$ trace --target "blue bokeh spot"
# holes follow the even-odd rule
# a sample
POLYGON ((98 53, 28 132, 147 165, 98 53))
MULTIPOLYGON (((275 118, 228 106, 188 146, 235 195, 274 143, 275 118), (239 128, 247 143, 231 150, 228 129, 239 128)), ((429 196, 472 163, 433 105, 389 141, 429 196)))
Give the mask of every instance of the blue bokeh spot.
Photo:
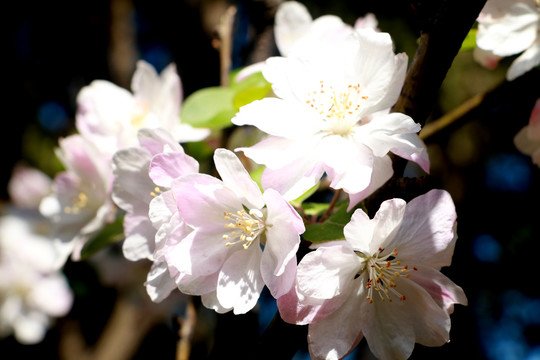
POLYGON ((63 130, 68 126, 69 118, 67 112, 64 106, 57 102, 53 101, 49 101, 41 104, 37 111, 37 116, 39 123, 42 127, 44 129, 51 132, 58 132, 63 130))
POLYGON ((531 170, 532 160, 521 155, 508 153, 501 153, 494 156, 487 161, 485 171, 485 185, 492 190, 504 192, 522 192, 526 191, 530 188, 532 180, 532 172, 531 170))
POLYGON ((488 263, 494 263, 498 262, 501 256, 502 252, 501 246, 497 240, 492 236, 488 234, 481 234, 474 239, 472 244, 472 248, 474 256, 480 261, 488 263))

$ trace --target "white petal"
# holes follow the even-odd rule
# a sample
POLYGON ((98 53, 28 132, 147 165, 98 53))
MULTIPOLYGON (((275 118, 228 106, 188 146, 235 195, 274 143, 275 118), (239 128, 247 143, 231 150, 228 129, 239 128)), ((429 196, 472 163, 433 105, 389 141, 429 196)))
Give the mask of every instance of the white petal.
POLYGON ((243 204, 249 207, 253 207, 259 209, 263 207, 264 203, 261 192, 256 182, 252 180, 248 172, 235 154, 229 150, 223 149, 217 149, 214 154, 214 160, 216 168, 222 179, 223 183, 237 195, 240 199, 244 199, 248 202, 243 204))
POLYGON ((520 56, 516 58, 509 68, 506 76, 507 80, 511 81, 527 72, 540 64, 540 38, 535 41, 535 43, 531 46, 524 52, 520 56))
POLYGON ((310 352, 314 359, 342 359, 353 350, 363 337, 362 330, 363 319, 359 310, 359 297, 355 295, 358 290, 358 286, 366 286, 360 281, 356 281, 356 284, 344 303, 335 311, 326 317, 309 325, 308 334, 308 344, 310 352))
POLYGON ((344 244, 330 246, 321 246, 316 250, 305 255, 298 266, 297 275, 298 291, 303 295, 310 298, 321 299, 330 299, 339 295, 350 291, 350 286, 361 266, 361 260, 353 251, 351 247, 344 244))
MULTIPOLYGON (((321 126, 321 121, 319 116, 304 103, 305 99, 301 101, 287 101, 275 98, 266 98, 261 100, 256 100, 249 104, 242 107, 232 120, 235 125, 250 125, 255 126, 264 132, 268 134, 289 139, 298 139, 317 132, 321 126)), ((305 97, 307 98, 308 92, 306 91, 305 97)))
POLYGON ((221 305, 225 308, 233 308, 234 314, 242 314, 246 313, 253 308, 256 304, 264 285, 260 272, 260 261, 262 252, 258 244, 254 244, 246 250, 241 249, 233 253, 225 262, 219 274, 217 290, 217 297, 221 305))
POLYGON ((435 189, 410 201, 407 205, 402 224, 391 245, 397 248, 401 259, 428 265, 436 269, 450 265, 456 239, 455 229, 456 219, 456 213, 453 201, 449 193, 443 190, 435 189))
POLYGON ((152 301, 158 303, 162 301, 169 296, 172 290, 176 288, 176 284, 170 275, 167 266, 166 262, 154 262, 148 274, 147 279, 145 283, 146 289, 149 296, 152 301))
POLYGON ((506 13, 504 16, 494 19, 480 19, 478 29, 476 42, 478 47, 482 49, 492 51, 495 55, 502 56, 509 56, 523 51, 529 47, 537 37, 538 23, 538 12, 533 6, 529 6, 523 3, 509 3, 510 5, 505 9, 506 13))
POLYGON ((312 18, 307 9, 303 4, 295 1, 288 1, 281 3, 275 15, 274 34, 279 51, 284 56, 288 56, 290 50, 295 43, 307 33, 312 22, 312 18))

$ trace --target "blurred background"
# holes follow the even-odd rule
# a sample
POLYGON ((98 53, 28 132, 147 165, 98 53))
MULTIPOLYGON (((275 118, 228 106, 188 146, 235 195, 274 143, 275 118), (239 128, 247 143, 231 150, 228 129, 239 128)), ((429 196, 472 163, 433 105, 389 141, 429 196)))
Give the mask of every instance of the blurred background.
MULTIPOLYGON (((505 72, 513 58, 504 59, 496 70, 488 70, 473 62, 471 50, 458 53, 439 93, 439 99, 428 122, 433 121, 459 107, 474 96, 484 95, 483 100, 450 126, 426 140, 432 164, 431 181, 452 194, 458 211, 458 239, 452 266, 442 270, 457 284, 462 286, 469 299, 469 306, 457 306, 452 317, 451 343, 439 348, 416 346, 411 359, 454 359, 465 354, 474 359, 540 359, 540 297, 536 255, 540 255, 540 169, 514 147, 513 137, 527 122, 535 102, 540 96, 540 76, 538 68, 511 82, 505 82, 505 72)), ((109 80, 128 89, 136 60, 144 59, 160 70, 171 62, 176 63, 183 85, 184 97, 199 89, 220 84, 220 66, 215 30, 221 16, 230 4, 237 5, 233 41, 232 68, 239 68, 277 53, 272 34, 273 13, 280 0, 247 0, 232 2, 221 0, 158 0, 150 2, 135 0, 110 0, 106 1, 48 1, 12 2, 3 26, 5 67, 4 122, 7 126, 2 142, 1 201, 9 202, 7 186, 13 167, 21 161, 53 176, 61 167, 53 154, 58 138, 73 133, 77 91, 95 79, 109 80)), ((64 269, 75 295, 75 305, 66 317, 58 320, 41 343, 34 345, 20 345, 11 337, 0 340, 3 354, 16 354, 17 358, 76 358, 81 349, 97 344, 115 307, 120 293, 145 291, 128 289, 121 274, 141 273, 141 285, 149 264, 132 264, 117 256, 110 260, 68 263, 64 269)), ((198 321, 190 359, 222 358, 226 355, 235 356, 234 347, 254 344, 276 311, 274 301, 264 292, 259 308, 243 316, 217 315, 196 305, 198 321), (256 328, 259 332, 233 330, 256 328)), ((351 25, 359 17, 371 12, 378 18, 380 30, 391 33, 397 52, 406 52, 413 59, 419 33, 418 25, 407 2, 394 0, 348 2, 313 0, 303 1, 314 18, 326 14, 335 14, 351 25)), ((146 325, 147 330, 140 335, 133 359, 175 359, 179 325, 175 318, 166 316, 146 325)), ((184 315, 186 297, 174 297, 162 307, 184 315)), ((372 357, 363 341, 349 359, 368 359, 372 357)), ((130 297, 143 311, 154 312, 144 295, 130 297)), ((305 349, 301 349, 294 359, 309 359, 305 349)))

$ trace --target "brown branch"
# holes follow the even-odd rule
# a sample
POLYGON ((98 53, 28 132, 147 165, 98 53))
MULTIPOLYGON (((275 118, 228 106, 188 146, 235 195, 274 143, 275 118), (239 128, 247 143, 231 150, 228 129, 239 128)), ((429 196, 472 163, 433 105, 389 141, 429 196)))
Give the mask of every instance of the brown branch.
POLYGON ((220 82, 221 86, 229 86, 229 75, 231 68, 232 41, 233 37, 233 28, 235 15, 237 10, 235 6, 230 6, 222 16, 216 30, 218 37, 219 55, 220 53, 220 72, 221 80, 220 82))
POLYGON ((193 302, 193 298, 190 298, 186 306, 186 312, 184 318, 177 318, 180 326, 179 333, 179 340, 177 345, 177 349, 176 360, 189 360, 190 355, 191 351, 191 345, 192 337, 194 329, 197 319, 197 314, 195 306, 193 302))
MULTIPOLYGON (((408 0, 416 16, 420 29, 420 42, 414 57, 408 70, 403 88, 399 98, 392 110, 396 112, 400 112, 410 116, 423 127, 437 100, 440 87, 446 75, 466 36, 475 22, 486 0, 408 0)), ((402 177, 407 160, 393 156, 394 177, 402 177)))
POLYGON ((410 0, 409 2, 418 20, 420 28, 420 42, 414 57, 409 68, 400 97, 392 111, 404 113, 410 116, 417 122, 424 125, 437 99, 439 89, 446 75, 466 36, 475 22, 486 0, 410 0))

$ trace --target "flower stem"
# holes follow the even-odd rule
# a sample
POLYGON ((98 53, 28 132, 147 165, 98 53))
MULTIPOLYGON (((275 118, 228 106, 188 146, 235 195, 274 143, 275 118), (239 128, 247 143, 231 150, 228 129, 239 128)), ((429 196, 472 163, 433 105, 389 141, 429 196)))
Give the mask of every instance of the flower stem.
POLYGON ((336 190, 332 199, 329 205, 329 206, 325 212, 321 217, 318 222, 323 222, 326 220, 333 210, 342 192, 342 189, 337 189, 339 190, 336 190))

